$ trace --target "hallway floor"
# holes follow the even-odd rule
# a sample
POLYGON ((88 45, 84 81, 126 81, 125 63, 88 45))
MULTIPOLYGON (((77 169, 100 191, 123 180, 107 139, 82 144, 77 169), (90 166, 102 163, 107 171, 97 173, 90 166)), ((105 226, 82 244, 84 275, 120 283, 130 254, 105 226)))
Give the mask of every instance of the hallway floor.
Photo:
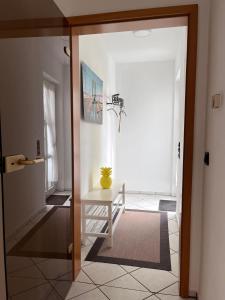
MULTIPOLYGON (((119 265, 90 262, 84 260, 94 241, 89 239, 87 245, 82 248, 82 269, 75 283, 71 281, 71 261, 55 259, 46 259, 15 257, 8 257, 8 266, 9 274, 8 278, 11 300, 58 300, 62 299, 93 300, 105 300, 109 299, 114 300, 139 300, 143 299, 156 300, 177 300, 182 299, 178 296, 179 278, 179 238, 178 227, 175 214, 174 212, 169 212, 168 217, 170 248, 172 272, 158 270, 119 265)), ((138 194, 140 195, 127 195, 126 200, 128 210, 129 209, 157 210, 158 201, 163 198, 155 195, 153 196, 138 194)), ((167 196, 165 199, 170 200, 167 196)))
MULTIPOLYGON (((126 194, 126 209, 146 210, 153 211, 158 211, 159 209, 159 204, 160 200, 169 200, 176 201, 176 197, 163 195, 155 194, 151 194, 133 193, 128 193, 130 194, 126 194)), ((171 216, 175 217, 175 212, 168 212, 168 215, 171 216)))

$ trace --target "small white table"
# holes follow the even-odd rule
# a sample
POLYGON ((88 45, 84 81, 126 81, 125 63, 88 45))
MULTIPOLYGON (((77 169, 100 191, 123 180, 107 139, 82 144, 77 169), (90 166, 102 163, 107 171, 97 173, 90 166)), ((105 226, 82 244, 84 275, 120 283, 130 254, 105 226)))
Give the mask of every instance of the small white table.
POLYGON ((82 211, 82 242, 85 246, 87 236, 94 237, 103 237, 108 239, 110 248, 113 246, 113 234, 120 218, 121 214, 125 212, 125 183, 114 183, 110 189, 95 188, 91 191, 81 199, 82 211), (104 226, 105 230, 97 231, 87 229, 87 220, 96 220, 103 221, 107 222, 107 226, 104 226), (88 213, 86 207, 91 205, 91 208, 88 213))

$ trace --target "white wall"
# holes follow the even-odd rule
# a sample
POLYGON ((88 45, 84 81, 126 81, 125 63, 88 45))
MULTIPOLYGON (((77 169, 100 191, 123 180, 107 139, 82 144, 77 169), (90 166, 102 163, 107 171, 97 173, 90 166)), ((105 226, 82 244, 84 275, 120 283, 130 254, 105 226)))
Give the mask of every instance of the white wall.
MULTIPOLYGON (((64 56, 63 47, 64 43, 61 37, 54 37, 50 38, 31 38, 9 39, 0 41, 0 57, 1 73, 0 77, 2 125, 2 134, 3 156, 15 154, 23 154, 30 158, 36 157, 36 142, 38 138, 41 142, 41 152, 43 156, 43 124, 43 78, 44 80, 43 72, 47 73, 56 80, 59 84, 57 89, 58 101, 61 101, 63 96, 63 72, 64 56)), ((44 184, 44 163, 39 165, 27 167, 22 171, 4 175, 5 206, 6 236, 10 235, 43 207, 45 203, 44 184)))
POLYGON ((175 186, 175 180, 172 181, 172 175, 173 127, 174 85, 175 61, 160 61, 158 62, 148 62, 126 63, 117 64, 116 69, 116 90, 125 101, 127 117, 123 117, 121 127, 121 131, 117 136, 117 177, 126 182, 126 187, 128 191, 136 191, 162 193, 170 195, 172 191, 172 186, 175 186))
POLYGON ((94 185, 98 184, 100 177, 100 167, 105 166, 113 167, 113 171, 115 171, 114 145, 115 137, 115 132, 113 124, 114 121, 111 115, 106 110, 105 102, 110 99, 105 98, 110 97, 114 92, 114 82, 113 84, 114 67, 113 63, 103 50, 98 41, 92 36, 82 36, 80 39, 80 60, 86 63, 103 81, 104 106, 103 111, 103 124, 99 124, 91 123, 81 120, 81 192, 81 196, 87 193, 94 185))
POLYGON ((198 46, 197 79, 196 101, 195 110, 194 154, 193 180, 192 197, 191 235, 191 250, 190 273, 190 290, 198 290, 199 286, 199 277, 201 250, 201 226, 202 204, 203 178, 203 165, 202 161, 204 153, 205 123, 205 114, 207 91, 207 73, 208 51, 208 38, 209 16, 209 6, 210 0, 126 0, 123 1, 119 0, 108 1, 102 0, 92 0, 91 2, 88 0, 54 0, 59 7, 66 16, 73 16, 77 15, 98 13, 147 8, 173 6, 179 5, 194 4, 199 4, 199 15, 198 46))
POLYGON ((225 206, 224 196, 225 192, 224 186, 225 170, 225 141, 224 137, 225 119, 225 98, 223 97, 223 103, 221 109, 212 109, 212 95, 222 92, 225 96, 225 41, 224 37, 225 21, 224 17, 225 5, 224 0, 213 0, 211 6, 211 22, 210 39, 209 43, 210 47, 209 78, 208 108, 207 117, 207 127, 206 150, 210 152, 210 165, 205 168, 204 202, 203 205, 203 237, 201 269, 201 279, 200 300, 225 299, 225 286, 224 282, 225 266, 225 220, 224 216, 225 206))

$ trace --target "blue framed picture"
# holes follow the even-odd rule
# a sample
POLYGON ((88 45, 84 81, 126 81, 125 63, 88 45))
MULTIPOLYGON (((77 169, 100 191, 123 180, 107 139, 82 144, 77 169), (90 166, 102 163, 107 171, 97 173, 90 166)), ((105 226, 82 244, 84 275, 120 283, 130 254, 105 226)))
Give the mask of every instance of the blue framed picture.
POLYGON ((83 112, 84 120, 88 122, 96 123, 101 124, 103 123, 103 81, 84 63, 81 64, 82 80, 82 94, 83 108, 83 112))

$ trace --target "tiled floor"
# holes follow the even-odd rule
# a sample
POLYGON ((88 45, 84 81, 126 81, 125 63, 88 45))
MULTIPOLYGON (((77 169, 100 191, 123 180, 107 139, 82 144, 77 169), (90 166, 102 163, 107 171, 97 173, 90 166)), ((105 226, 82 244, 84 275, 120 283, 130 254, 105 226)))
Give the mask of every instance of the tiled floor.
MULTIPOLYGON (((71 281, 71 262, 67 260, 30 258, 14 257, 8 257, 8 279, 10 294, 10 300, 67 300, 71 299, 84 300, 105 300, 109 299, 114 300, 139 300, 143 299, 156 300, 177 300, 182 299, 178 296, 179 280, 179 257, 178 253, 179 247, 179 238, 177 221, 174 213, 169 213, 169 237, 170 241, 172 272, 127 266, 101 263, 88 262, 84 260, 93 243, 93 239, 88 241, 87 245, 82 248, 82 269, 75 283, 71 281)), ((158 210, 158 202, 162 197, 154 195, 153 196, 143 195, 127 195, 127 208, 131 209, 154 210, 158 210)))
MULTIPOLYGON (((130 194, 126 194, 126 208, 128 209, 147 210, 154 211, 158 211, 159 207, 159 201, 162 200, 171 200, 176 201, 176 198, 171 196, 162 195, 154 194, 149 195, 143 194, 134 194, 128 193, 130 194)), ((176 214, 172 213, 170 213, 168 214, 173 216, 176 214)))

